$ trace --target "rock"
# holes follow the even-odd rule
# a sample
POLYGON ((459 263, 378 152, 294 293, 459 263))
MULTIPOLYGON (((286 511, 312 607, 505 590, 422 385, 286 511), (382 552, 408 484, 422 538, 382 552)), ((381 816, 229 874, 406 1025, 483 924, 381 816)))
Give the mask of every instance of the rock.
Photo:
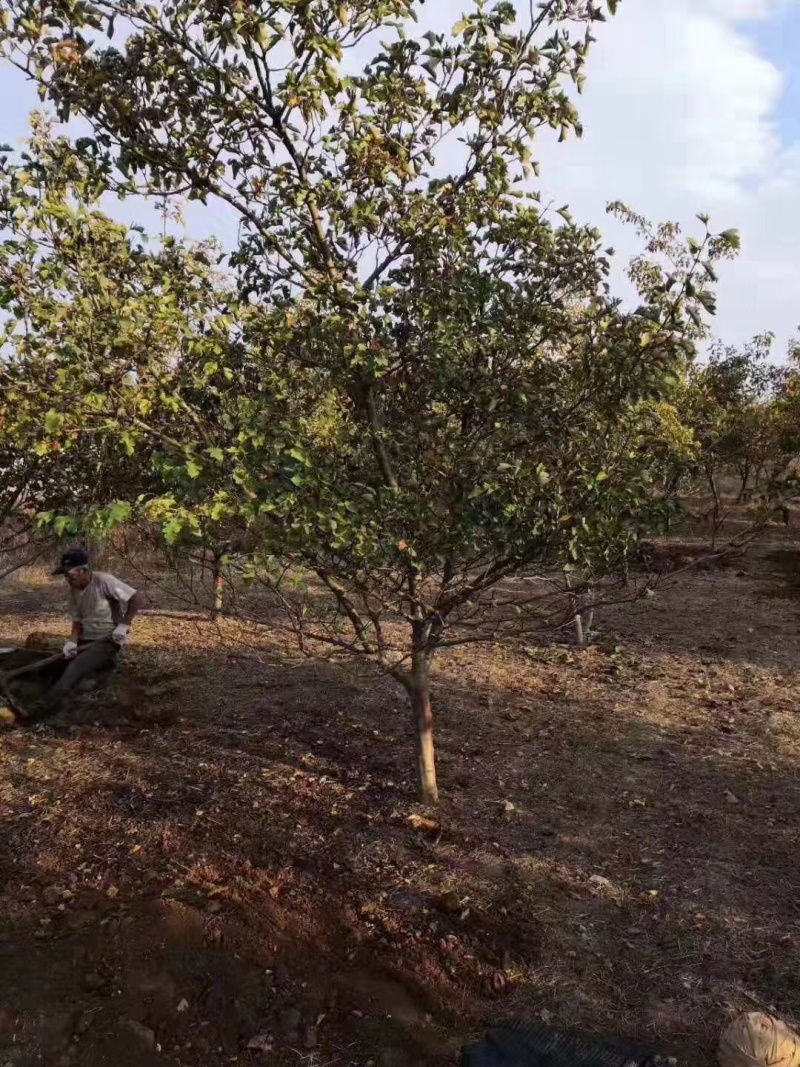
POLYGON ((718 1059, 721 1067, 749 1067, 755 1065, 769 1067, 798 1067, 800 1063, 800 1036, 781 1020, 762 1013, 754 1012, 737 1018, 724 1032, 720 1040, 718 1059))
POLYGON ((416 813, 412 813, 407 819, 408 823, 416 830, 425 830, 435 832, 440 829, 440 824, 435 820, 427 818, 416 813))
POLYGON ((247 1042, 247 1049, 264 1053, 268 1053, 272 1051, 273 1047, 273 1041, 271 1035, 267 1033, 261 1033, 256 1035, 247 1042))
POLYGON ((92 972, 83 976, 82 983, 83 988, 89 992, 98 992, 104 989, 106 985, 104 978, 99 974, 92 972))
POLYGON ((739 799, 731 790, 726 790, 725 795, 725 799, 727 803, 733 805, 737 805, 741 803, 739 799))
POLYGON ((589 881, 592 885, 602 889, 613 889, 612 882, 607 878, 597 874, 590 876, 589 881))
POLYGON ((133 1037, 144 1046, 150 1049, 154 1049, 156 1044, 155 1034, 152 1030, 134 1019, 126 1018, 119 1020, 118 1028, 125 1034, 133 1037))

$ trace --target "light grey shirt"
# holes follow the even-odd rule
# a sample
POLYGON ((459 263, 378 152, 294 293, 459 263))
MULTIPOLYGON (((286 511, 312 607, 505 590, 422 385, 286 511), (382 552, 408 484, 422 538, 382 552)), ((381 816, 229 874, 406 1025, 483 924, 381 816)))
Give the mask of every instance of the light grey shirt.
POLYGON ((125 613, 127 605, 136 592, 133 588, 111 574, 100 572, 94 572, 89 583, 85 589, 79 590, 70 589, 68 596, 70 617, 81 624, 80 639, 89 641, 108 640, 111 636, 115 626, 115 615, 118 621, 125 613), (112 602, 119 606, 115 614, 112 602))

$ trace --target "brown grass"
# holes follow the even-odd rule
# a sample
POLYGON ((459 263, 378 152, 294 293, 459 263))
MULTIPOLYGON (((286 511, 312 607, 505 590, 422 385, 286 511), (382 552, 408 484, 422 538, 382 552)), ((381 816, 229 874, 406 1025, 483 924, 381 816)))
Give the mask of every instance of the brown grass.
MULTIPOLYGON (((414 805, 410 728, 403 695, 386 678, 357 679, 295 657, 285 640, 265 632, 243 644, 238 625, 154 614, 139 619, 123 675, 137 685, 85 695, 61 725, 7 732, 0 740, 0 969, 0 1062, 31 1063, 213 1065, 226 1063, 428 1065, 449 1063, 463 1038, 489 1020, 530 1016, 653 1040, 692 1063, 708 1062, 722 1024, 735 1012, 760 1008, 800 1019, 800 877, 796 844, 800 812, 796 543, 775 531, 774 540, 729 567, 684 573, 649 600, 604 612, 593 648, 461 648, 438 660, 435 697, 443 805, 434 817, 414 805), (271 1056, 245 1047, 256 1036, 271 1056)), ((0 635, 21 642, 30 630, 64 632, 60 588, 28 571, 0 589, 0 635)))

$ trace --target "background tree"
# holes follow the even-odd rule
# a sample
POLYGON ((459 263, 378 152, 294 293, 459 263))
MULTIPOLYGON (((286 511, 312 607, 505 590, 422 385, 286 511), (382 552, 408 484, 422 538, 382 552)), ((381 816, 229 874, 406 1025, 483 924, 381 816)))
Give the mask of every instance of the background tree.
MULTIPOLYGON (((0 329, 0 445, 7 475, 2 486, 2 514, 8 529, 10 516, 23 510, 28 531, 34 515, 57 518, 51 530, 59 537, 86 528, 88 519, 111 509, 119 518, 125 514, 124 501, 159 493, 163 487, 160 427, 151 425, 148 436, 135 440, 121 428, 129 412, 133 429, 138 425, 135 406, 124 412, 112 403, 126 404, 128 395, 174 372, 181 360, 199 352, 206 358, 229 339, 229 320, 213 325, 225 304, 214 267, 218 254, 209 244, 180 246, 168 237, 150 252, 142 230, 115 223, 98 205, 106 187, 88 159, 77 156, 66 138, 54 138, 49 124, 37 116, 29 150, 15 160, 5 155, 0 162, 0 303, 5 313, 0 329)), ((209 392, 204 401, 210 410, 214 398, 209 392)))
MULTIPOLYGON (((129 345, 114 374, 83 361, 67 419, 49 420, 52 440, 69 439, 78 421, 114 435, 159 474, 160 490, 131 495, 129 511, 162 522, 168 539, 215 522, 255 536, 245 575, 264 586, 307 648, 373 659, 407 688, 414 714, 422 798, 436 800, 430 683, 431 657, 444 645, 530 625, 551 626, 568 620, 578 593, 618 566, 637 530, 654 524, 666 509, 651 413, 685 371, 713 298, 703 279, 736 246, 735 234, 705 235, 685 247, 668 231, 679 259, 668 263, 660 230, 634 271, 643 306, 630 314, 607 292, 608 261, 595 230, 577 225, 563 208, 555 222, 522 182, 535 168, 530 149, 538 128, 550 126, 564 136, 581 127, 564 81, 580 84, 593 24, 606 17, 590 0, 552 0, 519 22, 510 3, 477 3, 451 34, 410 35, 420 5, 409 0, 363 0, 359 4, 282 0, 200 7, 185 0, 154 6, 131 0, 8 3, 2 41, 7 57, 37 80, 62 117, 81 114, 95 130, 76 147, 112 190, 224 200, 240 214, 240 237, 232 257, 240 292, 212 316, 191 316, 192 336, 172 363, 147 346, 129 345), (130 34, 117 49, 108 42, 118 22, 130 34), (524 575, 522 598, 508 580, 524 575), (556 579, 573 570, 568 590, 556 579)), ((195 266, 181 249, 170 268, 182 291, 194 292, 195 266)))
POLYGON ((797 454, 797 439, 787 427, 787 398, 791 383, 789 366, 770 363, 772 336, 766 333, 741 348, 712 343, 707 360, 691 369, 684 396, 683 418, 693 434, 696 446, 695 469, 699 473, 703 487, 710 495, 714 541, 727 514, 725 503, 726 487, 735 482, 736 503, 748 502, 754 492, 759 492, 761 512, 766 516, 781 504, 787 486, 783 485, 789 464, 797 454))

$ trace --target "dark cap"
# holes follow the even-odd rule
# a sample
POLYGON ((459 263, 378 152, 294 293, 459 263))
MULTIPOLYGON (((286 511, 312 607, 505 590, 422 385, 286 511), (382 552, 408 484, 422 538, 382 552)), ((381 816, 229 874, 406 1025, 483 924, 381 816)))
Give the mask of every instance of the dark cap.
POLYGON ((55 575, 65 574, 74 569, 89 567, 89 557, 87 552, 82 548, 73 548, 64 553, 61 557, 60 564, 52 573, 55 575))

